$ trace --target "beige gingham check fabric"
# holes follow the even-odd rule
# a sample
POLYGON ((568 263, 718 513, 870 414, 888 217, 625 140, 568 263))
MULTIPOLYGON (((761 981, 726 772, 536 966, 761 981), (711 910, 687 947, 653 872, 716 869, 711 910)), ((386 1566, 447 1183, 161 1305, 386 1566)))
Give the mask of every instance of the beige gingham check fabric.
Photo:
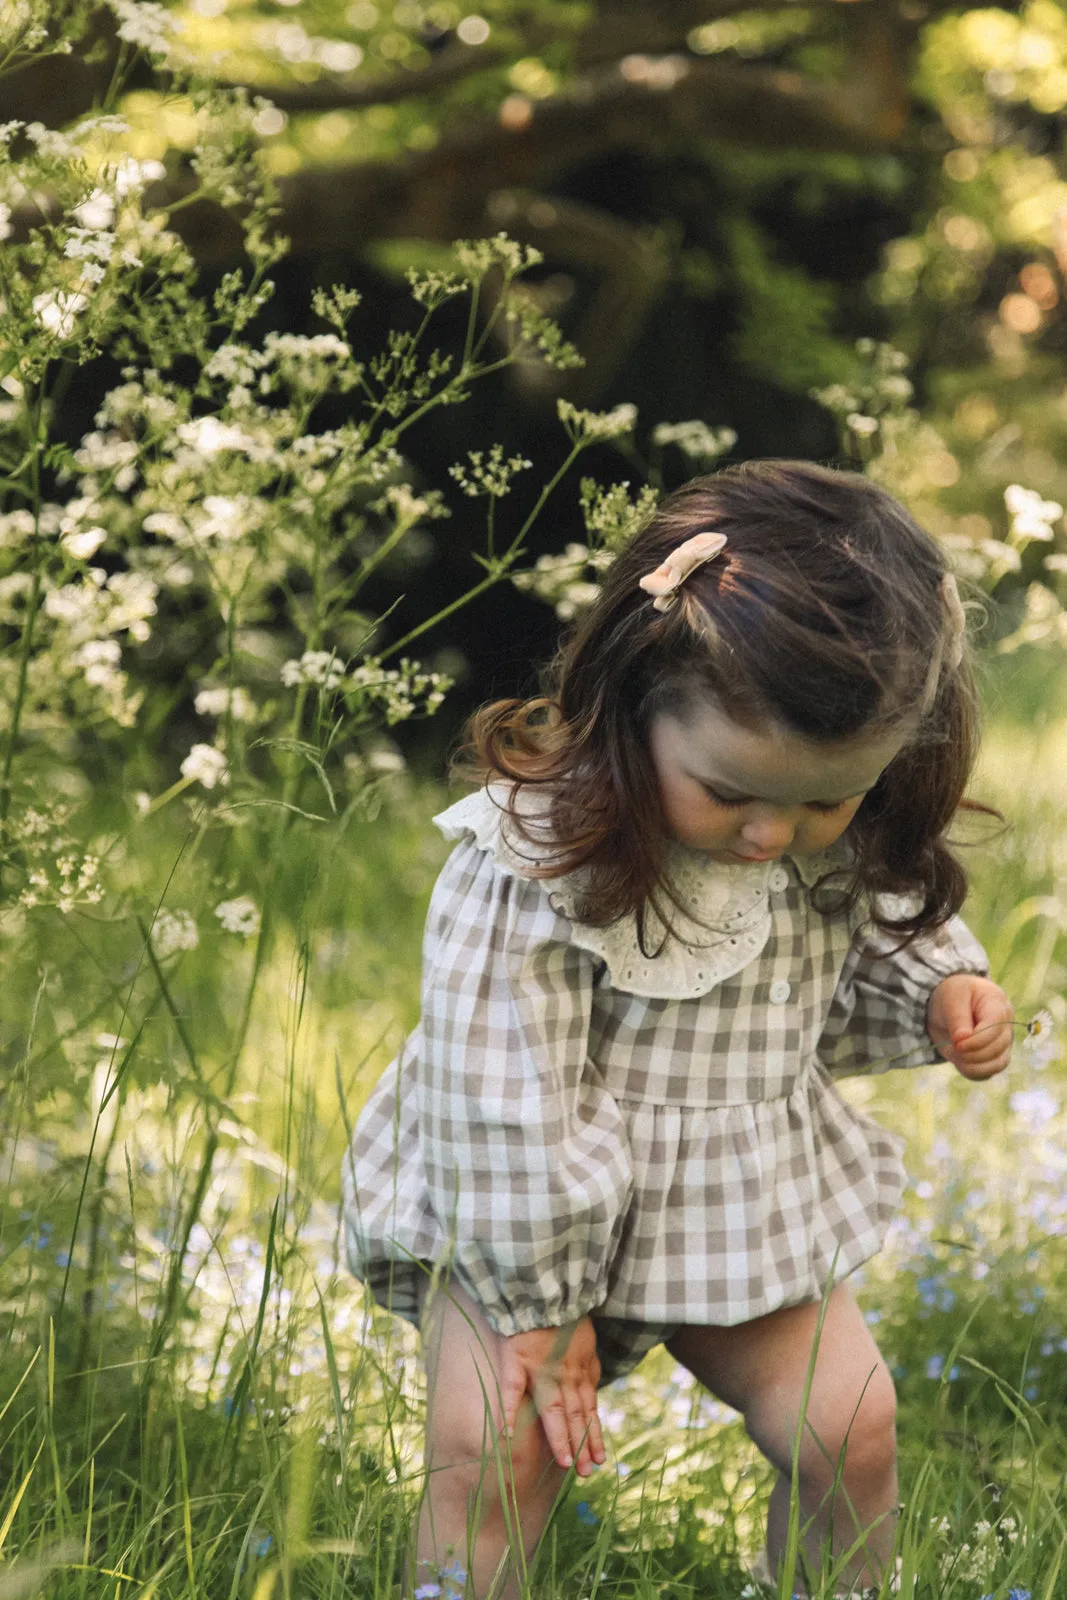
POLYGON ((948 973, 987 971, 983 951, 958 918, 900 953, 883 933, 813 907, 801 866, 784 859, 767 880, 771 931, 758 957, 696 997, 672 999, 637 996, 609 981, 606 962, 574 942, 574 924, 553 905, 553 882, 526 878, 466 826, 431 896, 424 943, 421 1021, 359 1115, 344 1173, 346 1240, 352 1270, 395 1312, 418 1321, 418 1287, 430 1263, 453 1273, 503 1335, 593 1315, 615 1372, 624 1370, 680 1324, 739 1324, 784 1305, 810 1302, 879 1249, 905 1182, 898 1140, 840 1099, 833 1077, 938 1059, 923 1025, 929 992, 948 973))

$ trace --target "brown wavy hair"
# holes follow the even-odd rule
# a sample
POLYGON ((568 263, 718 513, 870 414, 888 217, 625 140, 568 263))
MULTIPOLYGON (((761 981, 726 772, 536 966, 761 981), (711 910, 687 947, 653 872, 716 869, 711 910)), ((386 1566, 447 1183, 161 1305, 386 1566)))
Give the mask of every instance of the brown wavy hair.
POLYGON ((606 572, 598 599, 562 646, 538 698, 497 700, 471 717, 458 771, 482 781, 505 780, 510 786, 504 805, 516 834, 535 845, 529 875, 551 877, 585 868, 584 919, 602 926, 635 912, 643 947, 649 907, 669 926, 664 903, 675 903, 664 869, 669 840, 648 743, 650 723, 661 712, 682 718, 707 699, 748 729, 779 727, 815 745, 906 729, 906 743, 865 799, 846 833, 854 852, 847 878, 824 879, 818 890, 834 889, 828 910, 844 909, 868 894, 908 895, 911 915, 875 919, 905 940, 946 921, 964 901, 968 878, 944 836, 963 799, 978 745, 978 701, 968 654, 953 662, 954 626, 938 589, 947 569, 940 547, 890 494, 862 475, 790 460, 761 460, 695 479, 667 498, 606 572), (668 610, 659 613, 638 584, 683 541, 705 530, 725 533, 725 550, 686 579, 668 610), (522 818, 522 790, 544 792, 544 829, 522 818))

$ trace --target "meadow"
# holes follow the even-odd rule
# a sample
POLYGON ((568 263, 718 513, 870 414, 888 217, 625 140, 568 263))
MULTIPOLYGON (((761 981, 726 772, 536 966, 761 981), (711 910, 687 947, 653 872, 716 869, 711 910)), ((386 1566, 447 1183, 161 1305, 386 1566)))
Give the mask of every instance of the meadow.
MULTIPOLYGON (((341 1155, 360 1102, 416 1017, 421 919, 445 846, 429 822, 445 800, 438 771, 404 769, 397 725, 435 712, 451 686, 448 660, 411 658, 466 601, 513 581, 573 618, 670 473, 706 471, 738 442, 732 428, 642 417, 628 400, 591 413, 564 397, 581 355, 537 299, 538 251, 497 233, 404 264, 410 300, 389 332, 351 284, 316 285, 295 326, 263 320, 286 247, 261 142, 275 109, 190 68, 163 5, 107 0, 117 50, 91 114, 55 106, 62 128, 14 118, 0 126, 0 704, 0 1600, 394 1600, 421 1487, 421 1388, 415 1335, 367 1303, 341 1260, 337 1214, 341 1155), (498 403, 473 406, 458 458, 430 485, 413 446, 503 368, 536 364, 560 428, 536 464, 481 432, 498 403), (230 215, 244 263, 203 280, 180 220, 199 204, 230 215), (459 551, 467 592, 419 610, 406 593, 420 565, 459 551), (570 475, 588 542, 558 553, 556 491, 570 475), (449 532, 476 501, 486 523, 479 551, 449 532), (587 449, 607 482, 570 473, 587 449), (160 99, 125 93, 152 69, 160 99), (518 477, 520 510, 497 509, 518 477)), ((943 540, 969 592, 995 595, 1001 652, 985 668, 991 732, 976 791, 1008 820, 968 825, 975 887, 969 916, 1021 1016, 1018 1065, 1005 1080, 973 1088, 937 1069, 850 1081, 846 1093, 906 1136, 911 1185, 888 1247, 862 1274, 861 1300, 895 1371, 901 1400, 900 1589, 906 1600, 1055 1600, 1066 1591, 1064 1494, 1067 1355, 1065 1072, 1049 1054, 1064 1027, 1067 719, 1063 572, 1054 454, 1037 447, 1062 408, 1041 398, 1010 428, 967 377, 959 463, 913 396, 904 352, 865 337, 839 350, 816 400, 840 422, 841 454, 903 497, 943 540)), ((658 1353, 603 1397, 609 1464, 563 1494, 526 1587, 541 1600, 756 1600, 747 1567, 759 1546, 768 1477, 736 1418, 658 1353)), ((25 0, 0 17, 5 75, 95 49, 93 0, 25 0)), ((818 356, 787 392, 805 394, 829 348, 795 274, 769 275, 743 254, 763 332, 799 325, 818 356)), ((1051 310, 1044 266, 1035 298, 1005 296, 1003 387, 1019 391, 1019 318, 1051 310)), ((464 1600, 461 1574, 421 1574, 415 1600, 464 1600)), ((1010 250, 1040 248, 994 185, 988 205, 1013 219, 1010 250)), ((1024 186, 1059 193, 1027 147, 1024 186)), ((835 1593, 829 1571, 811 1575, 811 1594, 835 1593)))
MULTIPOLYGON (((396 771, 377 778, 364 805, 329 830, 295 829, 270 865, 275 920, 267 951, 251 904, 215 915, 219 888, 198 845, 195 803, 186 800, 119 826, 122 799, 101 800, 97 825, 129 894, 173 908, 173 949, 154 934, 150 968, 124 920, 83 911, 30 917, 4 986, 24 1031, 4 1084, 0 1382, 0 1595, 129 1600, 382 1600, 397 1593, 403 1549, 420 1490, 420 1380, 413 1332, 368 1305, 338 1256, 338 1171, 347 1131, 363 1096, 416 1016, 420 919, 445 846, 428 821, 444 798, 438 785, 396 771)), ((861 1301, 897 1376, 902 1409, 901 1594, 954 1600, 1067 1594, 1063 1484, 1067 1419, 1067 1168, 1063 1068, 1030 1044, 1006 1078, 982 1087, 951 1081, 946 1068, 849 1081, 846 1093, 907 1136, 910 1189, 887 1250, 862 1273, 861 1301)), ((758 1547, 767 1476, 736 1418, 657 1351, 634 1376, 602 1393, 610 1462, 589 1481, 570 1483, 528 1582, 534 1597, 735 1600, 754 1593, 745 1567, 758 1547)), ((1048 653, 1002 657, 986 673, 991 725, 976 794, 1002 809, 1010 825, 973 847, 971 920, 1024 1020, 1046 1009, 1063 1025, 1067 693, 1048 653)), ((263 839, 250 828, 233 830, 228 868, 235 882, 263 839)), ((420 1594, 462 1595, 462 1582, 448 1572, 427 1577, 420 1594)))

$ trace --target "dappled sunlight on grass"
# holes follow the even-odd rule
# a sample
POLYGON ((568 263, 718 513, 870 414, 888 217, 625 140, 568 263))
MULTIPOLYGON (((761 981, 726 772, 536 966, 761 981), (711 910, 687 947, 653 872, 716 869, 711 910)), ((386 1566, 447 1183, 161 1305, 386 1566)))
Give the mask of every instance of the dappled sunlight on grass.
MULTIPOLYGON (((343 1264, 336 1209, 340 1155, 362 1098, 417 1016, 421 925, 433 878, 447 848, 429 824, 442 793, 401 785, 380 817, 352 820, 324 851, 319 834, 296 836, 282 868, 281 916, 259 986, 239 1072, 224 1106, 215 1102, 253 948, 203 942, 166 966, 167 992, 200 1064, 200 1082, 157 1072, 180 1036, 156 1030, 147 1063, 107 1099, 108 1069, 120 1048, 101 1035, 78 1071, 95 1072, 96 1130, 55 1071, 38 1102, 16 1081, 4 1153, 3 1376, 9 1395, 30 1363, 24 1406, 0 1446, 9 1483, 21 1483, 42 1443, 55 1452, 58 1485, 12 1508, 11 1541, 57 1562, 48 1591, 60 1600, 84 1600, 68 1540, 125 1544, 125 1588, 139 1600, 265 1600, 292 1564, 318 1600, 394 1596, 405 1534, 421 1488, 422 1389, 414 1331, 370 1304, 343 1264), (128 1470, 147 1516, 128 1526, 119 1499, 94 1500, 88 1462, 103 1483, 128 1470), (216 1130, 210 1175, 200 1183, 209 1110, 216 1130)), ((1013 1588, 1053 1600, 1067 1374, 1067 1130, 1064 1062, 1033 1068, 1020 1048, 1012 1074, 987 1085, 967 1085, 946 1066, 845 1081, 848 1099, 906 1137, 910 1186, 886 1250, 856 1277, 860 1301, 893 1368, 900 1392, 905 1505, 899 1546, 919 1596, 1003 1600, 1013 1588)), ((757 1545, 770 1475, 740 1423, 660 1350, 601 1398, 609 1461, 591 1480, 570 1484, 540 1556, 535 1595, 737 1599, 757 1545)), ((967 918, 989 947, 1022 1016, 1046 1006, 1063 1022, 1064 940, 1059 894, 1066 806, 1055 781, 1067 757, 1067 722, 1054 712, 1036 750, 1032 726, 1003 721, 992 730, 976 792, 1001 807, 1011 826, 971 854, 974 891, 967 918)), ((174 903, 191 903, 191 874, 174 903)))

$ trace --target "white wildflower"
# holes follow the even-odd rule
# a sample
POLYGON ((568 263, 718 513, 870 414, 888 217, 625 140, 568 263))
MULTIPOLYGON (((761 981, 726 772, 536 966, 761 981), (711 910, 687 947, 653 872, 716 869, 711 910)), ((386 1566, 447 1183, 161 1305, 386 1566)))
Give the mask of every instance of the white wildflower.
POLYGON ((136 441, 125 438, 117 432, 106 432, 95 430, 83 437, 74 459, 84 472, 97 473, 115 473, 115 485, 121 492, 131 487, 136 477, 135 464, 139 454, 139 447, 136 441))
POLYGON ((254 936, 260 931, 261 919, 259 910, 254 901, 248 896, 242 896, 221 902, 215 909, 215 914, 225 931, 247 937, 254 936))
POLYGON ((75 141, 59 131, 50 129, 38 120, 25 125, 25 134, 35 146, 39 155, 47 159, 54 159, 58 161, 72 161, 81 155, 81 149, 75 141))
POLYGON ((1014 540, 1025 541, 1029 540, 1050 541, 1054 538, 1051 524, 1063 515, 1063 508, 1058 502, 1046 501, 1035 491, 1013 484, 1004 490, 1004 503, 1012 519, 1011 536, 1014 540))
POLYGON ((420 271, 414 268, 408 268, 405 275, 415 301, 431 309, 435 309, 446 300, 464 291, 466 285, 464 281, 453 274, 434 271, 420 271))
POLYGON ((190 537, 190 531, 184 520, 176 513, 159 511, 151 513, 144 518, 142 526, 145 532, 154 533, 172 540, 177 543, 187 542, 190 537))
POLYGON ((115 244, 115 235, 106 231, 95 231, 83 228, 71 228, 68 233, 64 248, 64 256, 68 259, 94 261, 105 263, 111 259, 115 244))
POLYGON ((250 509, 250 503, 246 496, 233 496, 209 495, 204 498, 201 509, 204 515, 197 520, 193 532, 197 539, 214 539, 222 543, 228 543, 240 537, 246 530, 250 509))
POLYGON ((74 332, 77 317, 89 304, 87 296, 79 292, 59 290, 36 295, 32 302, 32 310, 35 321, 45 331, 63 339, 69 338, 74 332))
POLYGON ((0 243, 10 237, 13 231, 11 224, 11 207, 5 203, 0 202, 0 243))
POLYGON ((78 560, 85 560, 91 557, 107 539, 107 532, 97 525, 86 529, 64 533, 61 539, 62 546, 69 555, 78 560))
POLYGON ((120 38, 156 55, 167 55, 170 50, 173 34, 181 25, 162 4, 146 0, 109 0, 110 8, 118 20, 119 25, 117 31, 120 38))
POLYGON ((1036 1070, 1042 1070, 1060 1054, 1059 1041, 1055 1038, 1054 1021, 1048 1010, 1041 1010, 1030 1021, 1022 1046, 1024 1056, 1028 1064, 1036 1070))
POLYGON ((213 746, 201 743, 195 743, 182 763, 180 769, 183 777, 199 783, 206 789, 210 790, 219 785, 225 785, 229 780, 228 764, 224 753, 213 746))
POLYGON ((566 399, 558 399, 557 404, 557 415, 569 437, 576 443, 582 440, 606 440, 622 436, 632 431, 637 421, 637 407, 629 403, 620 404, 607 413, 597 413, 580 409, 566 399))
POLYGON ((366 766, 371 772, 384 776, 399 774, 405 770, 406 763, 400 751, 395 746, 382 744, 373 747, 366 754, 366 766))
POLYGON ((256 711, 255 703, 243 687, 236 686, 232 689, 225 687, 205 687, 197 693, 194 703, 195 712, 201 716, 219 718, 229 715, 234 721, 247 723, 254 720, 256 711))
POLYGON ((642 485, 631 501, 628 480, 617 481, 604 488, 591 479, 582 479, 580 486, 580 501, 584 522, 592 544, 604 547, 591 553, 590 560, 600 570, 605 570, 613 554, 621 549, 650 520, 656 509, 658 498, 656 490, 649 485, 642 485))
POLYGON ((207 416, 179 425, 176 431, 179 439, 202 456, 211 457, 225 450, 248 452, 256 442, 243 430, 235 425, 222 423, 216 417, 207 416))
POLYGON ((374 706, 384 713, 386 722, 391 725, 406 720, 421 711, 430 716, 438 709, 454 680, 444 674, 424 671, 418 663, 402 657, 397 669, 385 669, 374 657, 352 670, 345 687, 356 692, 364 703, 364 709, 374 706))
POLYGON ((585 576, 586 570, 595 560, 595 554, 586 546, 573 541, 562 553, 541 555, 532 570, 516 574, 513 580, 517 588, 532 592, 540 599, 553 606, 560 620, 569 621, 596 601, 600 587, 585 576))
POLYGON ((106 593, 110 608, 107 619, 107 626, 111 632, 128 631, 134 642, 143 643, 150 637, 150 630, 147 619, 157 612, 158 585, 144 573, 125 571, 116 573, 106 578, 106 593))
POLYGON ((480 450, 469 451, 467 464, 457 463, 449 467, 449 474, 460 486, 464 494, 472 498, 483 496, 494 499, 502 497, 510 491, 513 478, 520 472, 531 467, 533 462, 519 455, 504 460, 502 445, 494 444, 487 454, 480 450))
POLYGON ((189 910, 177 909, 173 911, 163 910, 157 913, 151 928, 151 941, 153 950, 158 960, 164 960, 178 952, 195 950, 199 942, 199 934, 195 920, 189 910))
POLYGON ((74 208, 72 213, 81 227, 88 230, 101 231, 110 229, 114 220, 116 207, 114 197, 103 189, 95 188, 87 198, 74 208))
POLYGON ((35 530, 35 520, 33 514, 25 508, 18 508, 0 517, 0 549, 15 548, 26 539, 33 537, 35 530))
POLYGON ((265 361, 265 357, 245 345, 228 343, 218 347, 204 367, 205 376, 221 379, 226 382, 247 385, 252 383, 265 361))
POLYGON ((72 656, 72 664, 81 669, 88 685, 99 688, 109 688, 124 681, 124 676, 116 671, 121 658, 121 646, 117 640, 109 638, 86 641, 72 656))
POLYGON ((690 459, 706 463, 714 460, 727 453, 738 442, 735 431, 727 427, 711 428, 701 420, 696 419, 674 423, 659 423, 653 431, 652 438, 654 444, 661 447, 673 443, 690 459))
POLYGON ((471 276, 480 277, 495 268, 503 271, 510 277, 542 263, 544 259, 542 252, 531 246, 519 244, 500 231, 493 238, 457 242, 454 246, 454 253, 458 262, 471 276))
POLYGON ((860 438, 872 437, 878 430, 880 422, 874 417, 857 412, 850 412, 845 419, 850 430, 860 438))
POLYGON ((67 914, 79 904, 97 904, 103 899, 104 890, 97 877, 100 863, 98 857, 88 854, 81 858, 71 855, 60 856, 56 862, 58 878, 55 903, 60 911, 67 914))
POLYGON ((329 691, 338 687, 344 676, 344 668, 334 652, 322 651, 306 651, 299 659, 293 658, 283 663, 280 672, 281 680, 286 687, 294 687, 304 683, 317 685, 329 691))
POLYGON ((152 159, 139 160, 130 156, 120 161, 111 172, 111 181, 117 196, 121 199, 132 193, 137 193, 149 183, 162 180, 166 174, 166 169, 160 161, 152 159))

